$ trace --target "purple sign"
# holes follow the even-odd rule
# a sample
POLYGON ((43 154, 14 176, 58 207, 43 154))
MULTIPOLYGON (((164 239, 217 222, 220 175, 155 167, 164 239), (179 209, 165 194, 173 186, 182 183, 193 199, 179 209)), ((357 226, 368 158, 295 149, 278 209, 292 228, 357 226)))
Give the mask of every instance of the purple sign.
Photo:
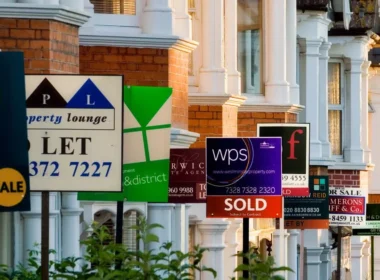
POLYGON ((224 196, 282 196, 282 180, 281 167, 282 157, 281 151, 282 143, 280 137, 260 137, 256 138, 206 138, 206 170, 207 196, 211 195, 224 196))

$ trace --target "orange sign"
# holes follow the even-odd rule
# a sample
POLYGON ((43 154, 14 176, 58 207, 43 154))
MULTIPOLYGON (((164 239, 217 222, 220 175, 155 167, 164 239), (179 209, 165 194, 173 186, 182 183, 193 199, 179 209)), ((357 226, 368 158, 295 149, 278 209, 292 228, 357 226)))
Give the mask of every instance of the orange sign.
POLYGON ((24 198, 27 190, 26 182, 22 174, 16 170, 12 168, 4 168, 0 170, 0 206, 6 207, 10 207, 18 205, 24 198))
POLYGON ((282 218, 282 196, 207 196, 206 212, 207 218, 282 218))
MULTIPOLYGON (((312 220, 287 220, 287 218, 284 222, 284 228, 287 229, 328 229, 329 227, 329 219, 319 220, 316 219, 312 220)), ((279 229, 279 224, 277 220, 276 223, 276 228, 279 229)))

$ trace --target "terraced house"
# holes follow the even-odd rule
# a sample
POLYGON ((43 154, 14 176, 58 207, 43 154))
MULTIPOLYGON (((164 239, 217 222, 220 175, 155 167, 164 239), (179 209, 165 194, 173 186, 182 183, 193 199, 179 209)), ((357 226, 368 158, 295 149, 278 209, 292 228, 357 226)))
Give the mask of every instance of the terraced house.
MULTIPOLYGON (((374 166, 380 159, 380 149, 375 145, 380 139, 378 130, 380 103, 379 43, 380 39, 379 14, 380 2, 375 0, 0 0, 0 47, 1 51, 20 50, 25 54, 25 74, 123 74, 125 85, 163 86, 173 88, 172 111, 171 148, 205 148, 205 137, 256 136, 257 123, 310 123, 310 174, 328 175, 332 186, 350 186, 369 189, 369 202, 380 203, 378 182, 380 177, 374 166)), ((305 265, 299 264, 299 252, 300 234, 298 230, 288 230, 283 237, 272 219, 251 219, 250 224, 250 242, 261 254, 273 254, 278 264, 290 266, 297 273, 287 273, 286 280, 305 279, 315 280, 336 279, 339 255, 341 279, 368 279, 371 269, 370 238, 351 236, 349 228, 342 231, 342 253, 338 255, 336 245, 337 229, 321 230, 305 230, 303 238, 305 247, 305 265), (303 277, 299 279, 302 265, 303 277)), ((204 265, 215 268, 218 273, 217 279, 228 279, 236 274, 232 271, 240 260, 231 256, 242 249, 242 219, 206 219, 206 204, 195 205, 135 203, 124 203, 124 241, 129 247, 138 248, 134 232, 126 227, 135 223, 139 215, 147 216, 149 222, 158 222, 166 228, 158 233, 161 241, 173 241, 175 248, 187 251, 197 244, 209 249, 204 259, 204 265)), ((57 251, 56 258, 83 254, 79 241, 86 236, 85 225, 95 220, 114 229, 117 204, 109 202, 78 202, 76 193, 50 193, 51 248, 57 251)), ((26 263, 27 252, 41 236, 41 194, 32 192, 32 212, 0 215, 0 258, 0 263, 26 263)), ((375 252, 375 280, 380 276, 380 252, 375 252)), ((199 273, 195 279, 211 279, 208 273, 199 273)))

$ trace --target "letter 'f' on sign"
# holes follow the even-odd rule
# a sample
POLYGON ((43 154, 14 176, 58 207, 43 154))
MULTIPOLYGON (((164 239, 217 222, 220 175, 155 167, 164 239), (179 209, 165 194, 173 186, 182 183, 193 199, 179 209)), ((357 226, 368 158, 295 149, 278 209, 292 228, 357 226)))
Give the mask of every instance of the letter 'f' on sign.
POLYGON ((303 130, 302 129, 298 129, 292 132, 290 139, 287 143, 288 143, 290 147, 289 152, 289 157, 288 155, 287 159, 298 159, 295 156, 295 144, 297 144, 300 142, 297 140, 295 140, 295 136, 298 132, 298 134, 303 134, 303 130))

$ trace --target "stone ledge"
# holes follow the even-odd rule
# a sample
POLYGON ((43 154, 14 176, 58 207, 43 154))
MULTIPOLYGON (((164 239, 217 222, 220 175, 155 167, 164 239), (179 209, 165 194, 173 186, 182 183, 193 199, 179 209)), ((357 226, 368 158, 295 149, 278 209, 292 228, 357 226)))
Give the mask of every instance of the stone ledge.
POLYGON ((328 167, 328 170, 355 170, 366 171, 370 171, 374 170, 374 165, 372 164, 360 163, 342 162, 335 162, 335 164, 331 166, 328 167))
POLYGON ((80 31, 79 38, 79 44, 82 46, 104 46, 123 47, 146 48, 175 49, 186 53, 190 53, 198 46, 198 42, 192 40, 188 40, 181 38, 177 36, 156 36, 144 34, 133 35, 125 34, 104 34, 100 32, 93 32, 85 33, 84 31, 80 31))
POLYGON ((245 96, 237 95, 219 94, 221 95, 202 93, 190 93, 188 97, 188 102, 189 106, 192 105, 214 106, 216 106, 227 105, 239 107, 240 106, 244 103, 247 98, 245 96))
POLYGON ((192 144, 196 142, 200 135, 199 133, 192 132, 187 130, 175 128, 171 128, 171 135, 170 144, 171 148, 189 148, 192 144))
POLYGON ((301 105, 293 104, 282 104, 262 103, 257 103, 255 104, 244 104, 239 108, 239 112, 259 112, 276 113, 280 112, 287 113, 291 113, 298 114, 302 111, 303 111, 305 107, 301 105))
POLYGON ((11 18, 30 19, 53 20, 70 24, 77 26, 81 26, 89 20, 90 15, 83 11, 75 10, 63 5, 48 5, 44 4, 38 5, 34 4, 14 3, 0 3, 0 18, 11 18))

